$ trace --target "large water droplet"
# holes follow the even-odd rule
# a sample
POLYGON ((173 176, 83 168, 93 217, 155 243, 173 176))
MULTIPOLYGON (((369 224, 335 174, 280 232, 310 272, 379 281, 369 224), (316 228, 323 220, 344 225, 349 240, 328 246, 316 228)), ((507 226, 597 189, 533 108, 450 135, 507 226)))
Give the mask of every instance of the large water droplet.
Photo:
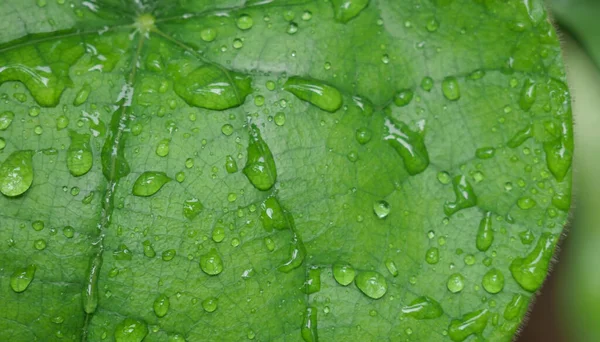
POLYGON ((80 134, 72 130, 69 132, 71 143, 67 152, 67 166, 71 174, 76 177, 84 175, 92 168, 93 162, 93 156, 90 144, 90 134, 80 134))
POLYGON ((205 254, 200 257, 200 267, 206 274, 211 275, 216 275, 220 274, 223 270, 223 263, 221 258, 216 249, 212 248, 209 252, 205 254))
POLYGON ((169 297, 163 294, 160 294, 155 300, 153 304, 153 308, 156 315, 156 316, 160 318, 165 316, 168 312, 170 306, 170 302, 169 297))
POLYGON ((309 342, 318 342, 317 327, 317 310, 312 307, 307 307, 305 312, 304 317, 303 323, 301 329, 301 335, 304 341, 309 342))
MULTIPOLYGON (((244 103, 245 99, 251 92, 251 77, 229 71, 218 66, 208 64, 199 67, 188 73, 178 70, 176 64, 169 70, 173 70, 172 75, 174 79, 174 90, 184 101, 193 106, 215 110, 223 110, 239 106, 244 103)), ((186 70, 185 66, 180 68, 186 70)))
POLYGON ((151 196, 158 192, 165 184, 172 180, 163 172, 152 171, 148 171, 143 173, 139 176, 135 182, 133 187, 132 194, 136 196, 145 197, 151 196))
POLYGON ((538 242, 534 249, 527 256, 517 258, 511 263, 510 270, 513 277, 522 288, 528 291, 533 292, 537 290, 542 284, 546 276, 548 269, 550 260, 552 256, 557 240, 556 236, 549 233, 544 233, 538 240, 538 242))
POLYGON ((356 286, 367 296, 374 299, 378 299, 384 296, 387 291, 387 283, 385 277, 379 273, 374 271, 364 271, 366 272, 361 272, 356 276, 355 281, 356 286))
POLYGON ((28 150, 23 151, 16 151, 7 157, 0 167, 0 192, 7 197, 13 197, 18 196, 26 192, 31 187, 33 180, 33 169, 32 160, 33 152, 28 150))
POLYGON ((157 146, 155 151, 158 156, 162 157, 166 157, 169 153, 170 147, 169 148, 170 143, 170 139, 162 139, 157 145, 157 146))
POLYGON ((415 175, 424 171, 429 166, 429 157, 428 152, 425 146, 423 137, 420 133, 412 131, 406 124, 386 117, 385 121, 384 134, 385 134, 384 139, 393 147, 403 160, 405 168, 410 175, 415 175))
POLYGON ((98 253, 90 259, 90 260, 84 286, 82 293, 82 299, 83 309, 87 314, 91 314, 95 312, 97 308, 98 304, 98 279, 100 271, 103 261, 102 254, 98 253))
POLYGON ((454 202, 447 201, 444 205, 444 212, 448 217, 459 211, 463 209, 470 208, 477 204, 477 198, 471 185, 468 181, 465 176, 457 176, 453 178, 453 187, 456 198, 454 202))
POLYGON ((300 99, 308 102, 323 110, 330 112, 335 112, 341 107, 343 102, 341 93, 335 88, 320 81, 309 79, 305 79, 298 77, 290 77, 284 85, 284 89, 290 92, 300 99))
POLYGON ((356 275, 356 271, 351 265, 342 263, 335 263, 332 267, 333 274, 334 278, 340 285, 345 286, 351 284, 354 280, 356 275))
POLYGON ((269 232, 275 229, 281 230, 289 228, 286 217, 285 213, 276 197, 270 197, 261 204, 261 209, 260 216, 264 229, 269 232))
POLYGON ((148 329, 147 325, 144 321, 136 319, 130 318, 126 318, 118 324, 115 328, 114 335, 116 342, 142 342, 148 333, 148 329))
POLYGON ((489 293, 494 294, 498 293, 503 290, 504 284, 504 276, 502 272, 495 268, 490 270, 483 276, 482 283, 483 288, 489 293))
POLYGON ((447 287, 450 292, 455 293, 461 292, 464 288, 465 284, 465 280, 463 276, 459 273, 455 273, 451 275, 450 275, 447 282, 447 287))
POLYGON ((442 82, 442 91, 445 97, 449 100, 454 101, 459 99, 461 95, 460 94, 460 90, 458 81, 456 77, 450 76, 451 77, 446 77, 442 82))
POLYGON ((529 79, 525 81, 525 82, 521 90, 519 101, 519 105, 521 109, 525 111, 529 111, 533 105, 536 99, 536 84, 533 80, 529 79))
POLYGON ((436 247, 430 247, 426 252, 425 259, 428 264, 434 264, 438 263, 439 259, 439 249, 436 247))
POLYGON ((335 19, 340 22, 345 23, 349 21, 357 16, 366 8, 369 3, 369 0, 332 0, 333 9, 334 11, 335 19))
POLYGON ((397 106, 402 107, 407 105, 412 101, 414 94, 413 90, 411 89, 404 89, 400 91, 399 91, 394 98, 394 102, 397 106))
POLYGON ((362 145, 366 144, 370 141, 372 137, 372 133, 371 132, 368 128, 362 127, 356 130, 356 138, 357 142, 362 145))
POLYGON ((252 28, 254 22, 253 21, 252 17, 246 14, 243 14, 237 18, 236 23, 237 27, 242 30, 247 30, 251 28, 252 28))
POLYGON ((32 281, 34 277, 36 269, 36 265, 30 265, 24 268, 19 268, 14 271, 10 277, 10 286, 13 291, 18 293, 23 292, 28 288, 32 281))
POLYGON ((225 167, 226 171, 230 174, 232 174, 238 171, 238 168, 236 160, 230 155, 227 155, 226 158, 225 167))
POLYGON ((486 212, 484 217, 480 222, 479 227, 476 238, 476 246, 478 250, 483 251, 487 251, 491 245, 494 239, 494 233, 492 229, 492 217, 491 212, 486 212))
POLYGON ((184 201, 183 208, 183 214, 187 219, 192 220, 199 215, 203 208, 203 206, 199 199, 195 198, 191 198, 184 201))
POLYGON ((217 310, 218 306, 218 299, 214 297, 209 297, 202 301, 202 306, 205 311, 209 313, 211 313, 217 310))
POLYGON ((277 172, 275 162, 273 156, 269 147, 262 138, 259 130, 255 125, 251 125, 249 135, 249 143, 247 149, 247 161, 243 171, 253 186, 260 190, 265 191, 270 189, 275 183, 277 176, 277 172))
POLYGON ((422 296, 417 298, 411 302, 411 304, 402 308, 402 312, 406 315, 420 320, 425 319, 432 319, 440 317, 443 313, 443 310, 438 302, 431 298, 426 296, 422 296))
POLYGON ((14 118, 14 113, 11 111, 6 111, 1 113, 0 114, 0 131, 3 131, 7 129, 11 125, 14 118))
POLYGON ((459 320, 453 320, 450 325, 448 329, 448 336, 454 341, 458 342, 463 341, 473 334, 478 334, 482 333, 486 326, 488 321, 489 313, 487 309, 483 309, 466 314, 459 320))
POLYGON ((376 201, 373 205, 373 211, 375 214, 379 219, 383 219, 387 217, 391 211, 391 208, 388 202, 384 200, 378 200, 380 201, 376 201))

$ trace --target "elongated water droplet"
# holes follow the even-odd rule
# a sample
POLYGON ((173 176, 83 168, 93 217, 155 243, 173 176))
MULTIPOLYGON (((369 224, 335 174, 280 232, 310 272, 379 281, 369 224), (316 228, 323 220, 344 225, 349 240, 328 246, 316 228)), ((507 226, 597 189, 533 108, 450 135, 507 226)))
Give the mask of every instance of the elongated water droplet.
POLYGON ((369 0, 332 0, 333 9, 336 21, 340 22, 345 23, 349 21, 357 16, 366 8, 369 3, 369 0))
POLYGON ((486 326, 489 318, 489 313, 487 309, 483 309, 466 314, 459 320, 453 320, 450 325, 448 329, 448 336, 454 341, 458 342, 463 341, 473 334, 478 334, 482 333, 486 326))
POLYGON ((202 306, 205 311, 209 313, 211 313, 217 310, 218 306, 218 299, 214 297, 209 297, 202 301, 202 306))
POLYGON ((23 151, 15 151, 7 157, 0 167, 0 192, 7 197, 13 197, 18 196, 26 192, 31 187, 33 180, 33 166, 32 160, 33 152, 28 150, 23 151))
POLYGON ((203 206, 199 199, 195 198, 191 198, 184 201, 183 208, 183 214, 188 220, 192 220, 199 215, 203 208, 203 206))
POLYGON ((115 327, 115 331, 114 336, 116 342, 142 342, 148 333, 148 329, 147 325, 144 321, 136 319, 131 318, 127 318, 122 321, 115 327))
POLYGON ((148 171, 143 173, 139 176, 135 182, 133 187, 132 194, 136 196, 145 197, 151 196, 158 192, 165 184, 172 180, 163 172, 152 171, 148 171))
POLYGON ((155 151, 158 156, 162 157, 166 157, 169 153, 170 147, 169 148, 170 143, 170 139, 162 139, 157 145, 156 149, 155 151))
POLYGON ((93 156, 90 144, 91 134, 80 134, 72 130, 69 132, 71 143, 67 152, 67 166, 71 174, 76 177, 84 175, 92 168, 93 162, 93 156))
POLYGON ((459 273, 455 273, 449 276, 447 283, 447 287, 450 292, 455 293, 461 292, 464 288, 465 284, 465 280, 463 276, 459 273))
POLYGON ((304 318, 301 330, 301 335, 304 341, 309 342, 318 342, 317 327, 317 310, 312 307, 307 307, 304 316, 304 318))
POLYGON ((529 125, 523 129, 519 131, 507 142, 507 146, 511 148, 515 148, 521 145, 527 140, 533 136, 533 126, 529 125))
POLYGON ((517 258, 510 264, 510 270, 513 277, 522 288, 531 292, 535 292, 542 284, 546 276, 548 269, 550 260, 552 256, 557 240, 556 236, 549 233, 544 233, 538 240, 538 242, 535 247, 527 256, 517 258))
POLYGON ((397 277, 399 273, 396 265, 395 262, 389 259, 385 261, 385 263, 386 267, 390 273, 393 277, 397 277))
POLYGON ((471 185, 468 181, 465 176, 457 176, 453 178, 453 187, 456 198, 454 202, 447 201, 444 205, 444 212, 448 217, 459 211, 465 209, 473 207, 477 204, 477 198, 471 185))
POLYGON ((276 183, 277 173, 275 162, 273 156, 269 147, 262 138, 259 130, 255 125, 251 125, 249 135, 249 143, 247 149, 247 161, 245 166, 243 172, 254 187, 262 191, 268 190, 276 183))
POLYGON ((410 130, 406 124, 386 117, 385 121, 384 134, 385 134, 384 139, 393 147, 403 160, 405 168, 410 175, 415 175, 424 171, 429 166, 429 157, 428 152, 425 146, 423 137, 420 133, 410 130))
POLYGON ((163 294, 160 294, 155 300, 153 304, 153 308, 156 315, 156 316, 160 318, 165 316, 168 312, 170 306, 170 302, 169 297, 163 294))
POLYGON ((28 288, 32 281, 35 275, 36 269, 36 265, 30 265, 24 268, 18 268, 14 271, 10 277, 10 283, 11 289, 15 292, 19 293, 23 292, 28 288))
POLYGON ((495 268, 490 270, 483 276, 482 283, 483 288, 489 293, 494 294, 498 293, 503 290, 504 284, 504 276, 502 272, 495 268))
POLYGON ((298 77, 290 77, 284 85, 284 89, 290 92, 300 99, 308 102, 323 110, 330 112, 335 112, 341 107, 343 102, 341 93, 335 88, 327 84, 320 81, 310 79, 306 79, 298 77))
MULTIPOLYGON (((115 110, 112 115, 108 131, 108 135, 104 143, 101 153, 101 159, 103 175, 110 183, 118 180, 130 173, 130 167, 125 157, 123 148, 115 148, 115 146, 120 146, 125 139, 122 133, 122 128, 126 125, 128 118, 127 116, 121 114, 121 110, 115 110)), ((128 94, 133 92, 133 88, 130 86, 125 86, 122 91, 123 93, 128 94)))
POLYGON ((354 280, 356 275, 356 271, 351 265, 342 263, 335 263, 332 267, 333 274, 334 278, 340 285, 345 286, 351 284, 354 280))
POLYGON ((569 122, 566 121, 561 123, 561 127, 560 136, 556 139, 552 141, 544 143, 544 150, 548 168, 556 179, 557 181, 562 182, 571 166, 573 157, 573 135, 572 128, 569 122))
POLYGON ((492 229, 492 217, 491 212, 486 212, 484 217, 480 222, 478 232, 476 238, 476 246, 478 250, 483 251, 487 251, 493 242, 494 238, 494 233, 492 229))
POLYGON ((521 294, 515 294, 505 308, 504 313, 504 318, 511 321, 521 317, 524 315, 528 307, 529 302, 528 298, 521 294))
POLYGON ((14 113, 11 111, 5 111, 0 114, 0 131, 3 131, 9 128, 14 118, 14 113))
POLYGON ((521 109, 525 111, 529 111, 533 105, 536 99, 536 84, 533 80, 529 79, 525 81, 525 82, 521 90, 519 101, 519 105, 521 109))
POLYGON ((459 99, 461 95, 460 94, 460 90, 458 81, 456 77, 450 76, 451 77, 446 77, 442 82, 442 91, 444 95, 448 100, 455 101, 459 99))
POLYGON ((440 317, 444 313, 439 303, 433 299, 427 296, 423 296, 417 298, 411 302, 411 304, 402 308, 402 313, 410 317, 421 320, 426 319, 432 319, 440 317))
POLYGON ((391 208, 388 202, 384 200, 378 200, 380 201, 376 201, 373 205, 373 211, 378 218, 382 219, 386 218, 389 214, 391 210, 391 208))
POLYGON ((216 226, 215 226, 212 232, 212 238, 215 242, 219 243, 223 241, 225 237, 225 230, 223 226, 219 225, 218 225, 216 226))
POLYGON ((387 282, 384 276, 377 272, 373 271, 367 271, 363 272, 359 272, 355 279, 355 284, 363 293, 369 297, 374 299, 378 299, 384 296, 387 291, 387 282))
POLYGON ((188 69, 185 67, 178 68, 175 64, 169 69, 174 80, 174 90, 182 99, 192 106, 215 110, 223 110, 239 106, 244 103, 245 99, 252 91, 251 84, 252 82, 250 77, 242 74, 235 73, 212 64, 206 64, 188 73, 181 71, 188 69))
POLYGON ((175 249, 169 249, 162 252, 162 260, 165 261, 171 261, 176 255, 177 254, 175 249))
POLYGON ((304 286, 305 288, 305 293, 308 294, 312 294, 317 292, 320 291, 321 287, 321 270, 318 268, 310 268, 307 275, 304 286))
POLYGON ((146 257, 150 258, 154 258, 156 255, 156 253, 150 241, 148 240, 147 240, 143 242, 143 252, 146 257))
POLYGON ((430 247, 426 252, 426 254, 425 259, 428 264, 434 264, 438 263, 439 259, 439 249, 436 247, 430 247))
POLYGON ((223 270, 223 263, 221 258, 216 249, 212 248, 209 252, 205 254, 200 257, 200 266, 203 272, 209 275, 216 275, 220 274, 223 270))
POLYGON ((263 227, 266 231, 270 232, 274 229, 281 230, 289 228, 285 213, 276 197, 270 197, 261 204, 261 209, 260 216, 263 227))
POLYGON ((225 167, 226 171, 230 174, 232 174, 238 171, 238 168, 236 160, 230 155, 227 155, 226 158, 225 167))
POLYGON ((491 147, 484 147, 476 150, 476 157, 480 159, 487 159, 492 158, 495 154, 495 148, 491 147))
POLYGON ((90 262, 87 274, 86 275, 86 280, 82 294, 83 309, 87 314, 91 314, 95 312, 97 308, 98 304, 98 279, 101 267, 103 263, 102 255, 98 253, 90 259, 90 262))
POLYGON ((295 230, 295 228, 292 217, 289 213, 286 213, 288 224, 289 222, 292 232, 292 236, 290 244, 289 254, 290 256, 288 261, 278 267, 278 270, 285 273, 288 273, 297 268, 301 266, 306 256, 306 250, 304 245, 299 235, 295 230))
POLYGON ((73 105, 75 106, 79 106, 86 102, 92 89, 90 85, 86 83, 82 87, 76 95, 73 101, 73 105))

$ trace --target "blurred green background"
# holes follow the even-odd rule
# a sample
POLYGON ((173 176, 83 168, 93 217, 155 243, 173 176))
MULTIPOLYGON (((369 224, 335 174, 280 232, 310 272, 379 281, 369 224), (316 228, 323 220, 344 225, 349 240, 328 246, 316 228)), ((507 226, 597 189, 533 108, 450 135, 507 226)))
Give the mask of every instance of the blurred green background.
POLYGON ((534 307, 529 314, 529 319, 516 340, 520 342, 530 341, 591 342, 600 341, 600 0, 550 0, 548 3, 562 38, 564 57, 573 98, 573 106, 575 126, 575 135, 574 188, 575 198, 566 237, 562 243, 557 257, 559 261, 542 289, 534 307))

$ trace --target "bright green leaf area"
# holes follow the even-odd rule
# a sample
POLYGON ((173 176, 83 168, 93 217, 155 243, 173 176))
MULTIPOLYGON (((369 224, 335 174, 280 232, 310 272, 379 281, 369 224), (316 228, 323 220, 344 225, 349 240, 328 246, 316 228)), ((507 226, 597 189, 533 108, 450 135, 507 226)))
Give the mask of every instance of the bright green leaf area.
POLYGON ((570 101, 557 39, 540 1, 264 0, 119 1, 7 0, 0 5, 0 304, 0 340, 179 341, 260 341, 511 340, 544 277, 569 211, 573 144, 570 101))

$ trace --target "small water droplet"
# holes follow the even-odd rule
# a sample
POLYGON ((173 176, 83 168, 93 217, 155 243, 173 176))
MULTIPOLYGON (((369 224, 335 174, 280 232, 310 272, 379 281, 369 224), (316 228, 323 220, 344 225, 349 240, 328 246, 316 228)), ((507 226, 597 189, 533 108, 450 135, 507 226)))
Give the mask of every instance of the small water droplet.
POLYGON ((428 264, 434 264, 438 263, 439 259, 439 249, 436 247, 430 247, 426 252, 425 259, 428 264))
POLYGON ((366 144, 372 139, 372 135, 371 131, 368 128, 362 127, 356 130, 356 139, 358 143, 362 145, 366 144))
POLYGON ((395 262, 389 259, 385 261, 385 265, 388 270, 393 277, 397 277, 399 273, 396 265, 395 262))
POLYGON ((263 239, 265 240, 264 241, 265 245, 270 252, 274 251, 276 246, 275 247, 275 243, 271 238, 267 237, 263 239))
POLYGON ((521 109, 525 111, 529 111, 533 105, 537 97, 536 92, 536 84, 532 79, 527 79, 524 84, 521 90, 519 101, 519 105, 521 109))
POLYGON ((169 249, 162 252, 162 256, 161 257, 163 261, 171 261, 176 255, 176 250, 174 249, 169 249))
POLYGON ((36 265, 30 265, 23 268, 18 268, 14 271, 10 277, 10 283, 11 289, 15 292, 19 293, 23 292, 28 288, 32 281, 35 275, 36 269, 36 265))
POLYGON ((529 305, 529 300, 524 295, 520 294, 515 294, 505 308, 503 316, 507 320, 512 321, 524 315, 529 305))
POLYGON ((409 89, 404 89, 400 91, 399 91, 394 98, 394 102, 397 106, 402 107, 407 105, 412 101, 414 94, 413 90, 409 89))
POLYGON ((495 154, 495 148, 491 147, 484 147, 476 150, 476 157, 480 159, 488 159, 492 158, 495 154))
POLYGON ((12 123, 12 122, 14 118, 14 113, 11 111, 5 111, 0 114, 0 131, 3 131, 8 129, 12 123))
POLYGON ((356 17, 368 6, 369 0, 332 0, 331 3, 332 3, 335 17, 336 20, 340 22, 345 23, 351 20, 356 17))
POLYGON ((114 335, 116 342, 142 342, 148 333, 148 329, 147 325, 144 321, 136 319, 130 318, 126 318, 122 321, 116 325, 114 335))
POLYGON ((422 89, 428 92, 433 88, 434 84, 434 80, 430 77, 426 76, 428 77, 424 77, 421 81, 421 83, 420 85, 422 89))
POLYGON ((322 271, 318 268, 310 268, 307 275, 304 286, 306 295, 307 294, 312 294, 317 292, 320 291, 321 285, 321 280, 320 276, 322 271))
POLYGON ((67 238, 72 238, 74 235, 74 228, 70 226, 65 226, 63 229, 63 235, 67 238))
POLYGON ((84 175, 93 167, 93 156, 90 144, 91 134, 80 134, 72 130, 69 132, 71 143, 67 152, 67 166, 71 174, 76 177, 84 175))
POLYGON ((211 313, 217 310, 218 306, 218 299, 214 297, 209 297, 202 301, 202 306, 205 311, 209 313, 211 313))
POLYGON ((519 208, 523 210, 527 210, 533 208, 537 204, 535 200, 533 198, 529 197, 522 197, 517 200, 517 204, 519 208))
POLYGON ((375 214, 378 218, 382 219, 386 218, 389 214, 391 210, 391 208, 388 202, 384 200, 378 200, 380 201, 376 201, 373 205, 373 210, 375 214))
POLYGON ((459 273, 454 273, 448 278, 447 285, 448 290, 453 293, 457 293, 462 291, 464 287, 465 283, 465 280, 463 276, 459 273))
POLYGON ((453 341, 458 342, 463 341, 473 334, 481 334, 487 325, 489 315, 487 308, 482 310, 476 311, 466 314, 457 320, 453 320, 448 328, 448 335, 453 341))
POLYGON ((492 229, 492 219, 491 212, 486 212, 485 215, 480 222, 478 232, 476 238, 476 246, 478 250, 483 251, 487 251, 491 245, 494 239, 494 233, 492 229))
POLYGON ((46 242, 44 239, 39 239, 35 241, 34 242, 34 248, 38 250, 43 250, 47 247, 46 242))
POLYGON ((148 171, 143 173, 139 176, 135 182, 133 187, 132 194, 136 196, 145 197, 151 196, 155 194, 167 183, 172 180, 163 172, 152 171, 148 171))
POLYGON ((155 313, 157 317, 161 318, 165 316, 168 312, 170 305, 170 298, 163 294, 160 294, 155 300, 153 304, 154 313, 155 313))
POLYGON ((199 199, 195 198, 191 198, 186 200, 185 200, 183 204, 183 214, 188 220, 192 220, 199 215, 203 208, 203 206, 199 199))
POLYGON ((202 40, 206 42, 210 42, 214 41, 217 35, 217 31, 215 29, 211 28, 205 28, 200 32, 200 36, 202 40))
POLYGON ((274 229, 281 230, 289 228, 285 213, 279 202, 276 197, 270 197, 261 204, 260 218, 264 229, 268 232, 272 231, 274 229))
POLYGON ((223 270, 223 265, 222 260, 216 249, 212 248, 209 252, 205 254, 200 257, 200 266, 203 272, 209 275, 216 275, 220 274, 223 270))
POLYGON ((169 151, 170 139, 162 139, 157 145, 156 149, 155 151, 158 156, 162 157, 166 157, 169 153, 169 151))
POLYGON ((90 85, 86 83, 82 87, 76 95, 73 101, 73 105, 77 107, 81 105, 86 102, 89 96, 92 89, 90 85))
POLYGON ((221 129, 221 131, 225 136, 229 136, 233 134, 234 130, 233 126, 230 124, 224 124, 221 129))
POLYGON ((277 126, 282 126, 285 124, 286 118, 285 113, 283 112, 277 112, 274 117, 274 121, 277 126))
POLYGON ((304 316, 303 323, 301 329, 301 336, 305 342, 318 342, 317 315, 317 310, 312 307, 307 307, 304 316))
POLYGON ((442 82, 442 91, 445 97, 449 100, 454 101, 459 99, 460 97, 460 90, 458 81, 456 77, 450 76, 451 77, 446 77, 442 82))
POLYGON ((483 276, 482 283, 483 288, 489 293, 494 294, 498 293, 503 290, 504 284, 504 276, 500 270, 494 268, 490 270, 483 276))
POLYGON ((423 136, 418 132, 411 131, 407 124, 387 118, 385 119, 384 134, 384 140, 388 142, 393 147, 403 160, 405 168, 410 175, 415 175, 424 171, 429 166, 429 157, 428 152, 425 146, 423 136))
POLYGON ((243 14, 237 18, 236 23, 237 27, 242 30, 248 30, 252 27, 254 22, 253 21, 252 17, 246 14, 243 14))

